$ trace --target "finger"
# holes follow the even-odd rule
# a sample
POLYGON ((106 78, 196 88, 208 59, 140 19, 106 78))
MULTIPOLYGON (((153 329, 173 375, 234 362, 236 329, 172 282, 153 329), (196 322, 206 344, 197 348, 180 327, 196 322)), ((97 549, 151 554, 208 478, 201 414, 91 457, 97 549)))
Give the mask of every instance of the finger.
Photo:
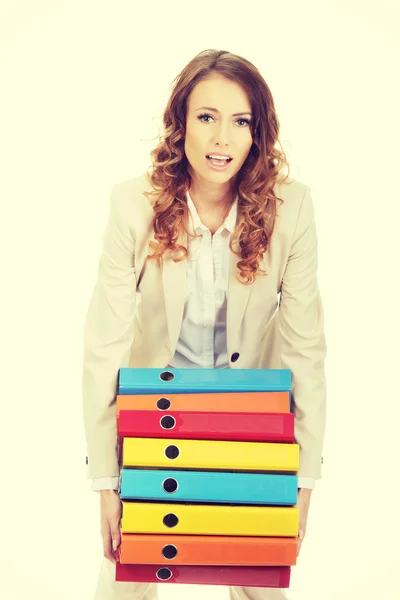
POLYGON ((300 551, 303 540, 305 535, 305 531, 301 529, 300 528, 297 538, 297 558, 299 555, 300 551))
POLYGON ((112 545, 110 529, 108 522, 102 524, 101 534, 103 543, 103 556, 109 560, 114 563, 115 561, 115 557, 112 551, 112 545))
POLYGON ((120 527, 119 525, 120 521, 119 519, 113 519, 109 521, 110 525, 110 531, 111 535, 112 545, 113 552, 116 552, 117 549, 120 544, 121 540, 120 527))

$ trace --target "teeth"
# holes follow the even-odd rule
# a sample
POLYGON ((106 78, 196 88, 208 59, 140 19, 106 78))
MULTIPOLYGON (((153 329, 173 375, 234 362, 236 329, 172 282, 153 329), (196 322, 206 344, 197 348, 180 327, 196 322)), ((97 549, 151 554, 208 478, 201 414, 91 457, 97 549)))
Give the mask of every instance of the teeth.
POLYGON ((229 157, 224 156, 208 155, 211 158, 218 160, 229 160, 229 157))

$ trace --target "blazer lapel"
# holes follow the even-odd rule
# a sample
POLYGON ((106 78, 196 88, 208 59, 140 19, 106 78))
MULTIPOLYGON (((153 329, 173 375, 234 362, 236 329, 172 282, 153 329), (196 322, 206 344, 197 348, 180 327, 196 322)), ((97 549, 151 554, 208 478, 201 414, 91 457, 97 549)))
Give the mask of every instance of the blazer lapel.
MULTIPOLYGON (((162 265, 162 281, 164 293, 165 306, 166 316, 171 352, 175 350, 180 332, 183 316, 184 306, 187 293, 187 259, 185 258, 177 262, 174 262, 172 253, 168 253, 163 256, 162 265)), ((177 242, 187 247, 187 235, 185 232, 177 242)), ((176 256, 181 255, 178 252, 176 256)))
MULTIPOLYGON (((250 292, 252 288, 252 284, 244 284, 239 281, 237 277, 240 271, 236 265, 241 258, 231 251, 230 262, 230 267, 227 298, 227 346, 229 355, 238 350, 238 336, 243 317, 249 298, 250 292)), ((236 241, 232 246, 235 251, 240 251, 239 243, 236 241)))

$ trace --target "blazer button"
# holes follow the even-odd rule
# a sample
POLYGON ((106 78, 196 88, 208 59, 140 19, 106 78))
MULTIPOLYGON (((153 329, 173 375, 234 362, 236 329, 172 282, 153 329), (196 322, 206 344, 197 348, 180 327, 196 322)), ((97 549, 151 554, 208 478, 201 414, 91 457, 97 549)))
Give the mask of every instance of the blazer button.
POLYGON ((231 355, 231 360, 232 362, 236 362, 238 359, 240 355, 240 354, 236 352, 231 355))
POLYGON ((88 458, 86 455, 86 465, 88 465, 88 458))

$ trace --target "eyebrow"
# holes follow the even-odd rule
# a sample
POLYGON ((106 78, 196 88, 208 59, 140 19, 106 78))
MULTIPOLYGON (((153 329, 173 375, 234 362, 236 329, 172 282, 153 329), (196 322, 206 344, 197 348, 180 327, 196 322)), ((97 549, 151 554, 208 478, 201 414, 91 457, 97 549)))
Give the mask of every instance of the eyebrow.
MULTIPOLYGON (((205 109, 214 112, 219 113, 218 109, 212 107, 204 106, 197 109, 195 110, 200 110, 205 109)), ((252 113, 250 112, 237 112, 239 113, 235 113, 231 116, 238 116, 247 114, 251 116, 252 116, 252 113)))

